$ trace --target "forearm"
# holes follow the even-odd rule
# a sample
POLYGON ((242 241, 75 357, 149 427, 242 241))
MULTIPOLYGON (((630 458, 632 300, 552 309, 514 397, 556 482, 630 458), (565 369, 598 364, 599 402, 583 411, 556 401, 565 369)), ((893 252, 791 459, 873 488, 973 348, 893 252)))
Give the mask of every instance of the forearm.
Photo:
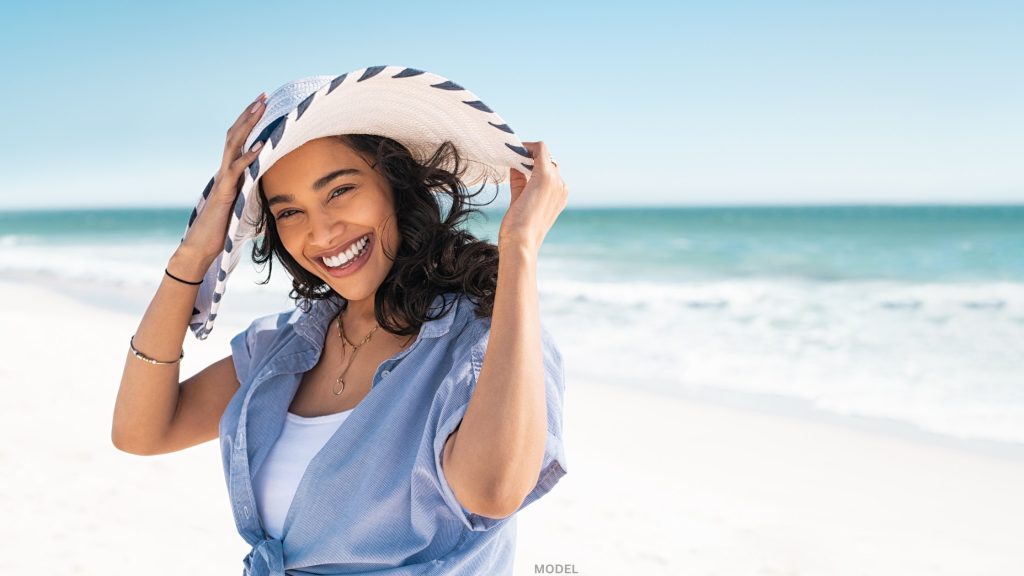
POLYGON ((506 247, 499 244, 500 255, 495 300, 487 348, 476 386, 462 421, 452 450, 463 469, 461 475, 470 491, 472 500, 512 512, 536 482, 543 459, 547 421, 537 275, 537 252, 527 245, 509 242, 506 247))
MULTIPOLYGON (((179 391, 179 363, 154 365, 139 359, 128 349, 123 373, 115 404, 111 436, 113 442, 119 449, 136 453, 144 453, 146 449, 160 439, 170 424, 177 406, 179 391)), ((179 358, 199 286, 185 284, 169 277, 165 274, 135 333, 134 345, 142 354, 160 361, 173 361, 179 358)), ((202 278, 211 262, 208 258, 197 256, 180 247, 169 260, 167 268, 173 275, 196 282, 202 278)))

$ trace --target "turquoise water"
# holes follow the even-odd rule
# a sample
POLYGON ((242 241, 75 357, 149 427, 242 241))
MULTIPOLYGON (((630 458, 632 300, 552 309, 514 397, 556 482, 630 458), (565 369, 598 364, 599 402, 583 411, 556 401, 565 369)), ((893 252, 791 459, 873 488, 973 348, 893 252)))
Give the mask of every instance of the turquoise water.
POLYGON ((790 277, 826 281, 854 279, 936 280, 1024 280, 1024 206, 1007 207, 811 207, 789 208, 691 208, 687 209, 581 210, 563 216, 551 235, 556 253, 579 263, 600 263, 596 271, 601 274, 611 271, 667 281, 682 281, 719 278, 790 277))
MULTIPOLYGON (((609 273, 630 274, 661 282, 719 278, 790 277, 812 280, 883 279, 926 281, 1024 280, 1024 206, 973 206, 879 207, 816 207, 577 209, 565 211, 545 240, 549 255, 565 260, 574 272, 593 274, 597 280, 609 273)), ((0 243, 55 245, 73 242, 117 243, 127 239, 160 242, 180 239, 190 209, 87 210, 0 212, 0 243)), ((484 237, 494 239, 501 214, 488 211, 486 220, 475 221, 472 228, 484 237)))
MULTIPOLYGON (((797 399, 827 413, 889 419, 948 436, 1024 444, 1024 206, 835 206, 626 209, 566 209, 546 237, 537 266, 543 319, 564 350, 569 387, 595 380, 674 393, 712 392, 797 399)), ((111 304, 141 314, 185 228, 190 209, 0 212, 0 277, 43 282, 59 288, 88 288, 111 304)), ((257 285, 266 275, 243 258, 225 296, 221 317, 236 316, 239 322, 293 305, 286 297, 291 284, 278 266, 269 285, 257 285)), ((469 225, 481 237, 495 239, 502 214, 489 212, 469 225)))

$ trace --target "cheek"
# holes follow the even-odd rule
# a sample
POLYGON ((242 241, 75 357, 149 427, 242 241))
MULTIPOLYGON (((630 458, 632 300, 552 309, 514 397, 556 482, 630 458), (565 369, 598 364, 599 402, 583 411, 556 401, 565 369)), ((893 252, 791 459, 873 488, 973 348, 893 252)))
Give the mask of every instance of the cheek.
POLYGON ((298 235, 287 229, 291 227, 286 226, 282 228, 278 228, 278 237, 285 250, 297 261, 302 262, 302 249, 298 235))
POLYGON ((388 251, 396 254, 401 244, 401 236, 397 226, 396 216, 393 214, 383 220, 378 233, 381 238, 381 243, 386 246, 388 251))

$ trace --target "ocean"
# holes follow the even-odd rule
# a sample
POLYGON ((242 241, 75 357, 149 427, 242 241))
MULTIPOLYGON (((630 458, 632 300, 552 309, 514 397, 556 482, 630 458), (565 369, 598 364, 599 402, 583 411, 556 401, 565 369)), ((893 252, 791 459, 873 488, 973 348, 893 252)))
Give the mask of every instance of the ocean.
MULTIPOLYGON (((752 405, 786 402, 823 414, 888 422, 948 438, 1024 444, 1024 206, 796 206, 790 207, 568 208, 545 238, 538 267, 543 322, 557 339, 566 361, 567 389, 593 381, 672 394, 744 401, 752 405)), ((96 304, 141 315, 144 311, 185 228, 191 207, 167 209, 32 211, 0 212, 0 277, 45 283, 96 304)), ((291 285, 281 266, 275 266, 270 284, 246 256, 233 275, 217 323, 246 326, 252 317, 294 307, 287 295, 291 285)), ((478 236, 495 240, 501 213, 488 212, 468 224, 478 236)))

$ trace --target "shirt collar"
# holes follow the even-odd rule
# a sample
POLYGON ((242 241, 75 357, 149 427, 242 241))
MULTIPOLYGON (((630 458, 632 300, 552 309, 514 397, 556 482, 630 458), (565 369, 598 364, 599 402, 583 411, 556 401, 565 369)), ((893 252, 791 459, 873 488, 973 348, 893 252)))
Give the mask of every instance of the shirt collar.
MULTIPOLYGON (((343 307, 346 300, 336 293, 332 293, 328 298, 313 301, 309 312, 299 312, 299 316, 295 323, 295 331, 317 347, 322 347, 325 339, 327 329, 343 307)), ((437 314, 446 303, 454 301, 444 315, 432 320, 427 320, 421 327, 418 339, 441 337, 448 333, 454 321, 461 300, 456 292, 446 292, 436 296, 428 309, 428 315, 437 314)))

